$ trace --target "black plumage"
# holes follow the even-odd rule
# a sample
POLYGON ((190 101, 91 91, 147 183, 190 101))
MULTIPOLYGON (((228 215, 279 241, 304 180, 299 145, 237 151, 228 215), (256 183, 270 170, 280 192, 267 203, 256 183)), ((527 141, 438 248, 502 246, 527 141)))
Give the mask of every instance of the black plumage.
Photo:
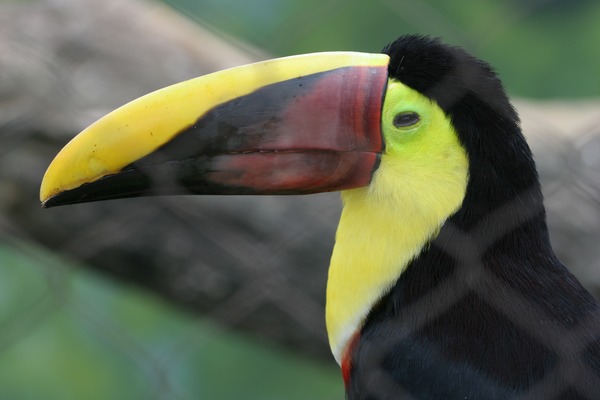
POLYGON ((351 352, 350 378, 347 384, 348 399, 441 399, 448 400, 481 399, 600 399, 600 308, 595 300, 557 259, 550 245, 541 190, 531 152, 521 132, 518 117, 493 69, 460 48, 448 46, 435 39, 421 36, 402 36, 382 51, 390 55, 389 75, 437 102, 450 118, 469 159, 469 181, 462 207, 447 220, 438 236, 427 245, 370 313, 351 352))

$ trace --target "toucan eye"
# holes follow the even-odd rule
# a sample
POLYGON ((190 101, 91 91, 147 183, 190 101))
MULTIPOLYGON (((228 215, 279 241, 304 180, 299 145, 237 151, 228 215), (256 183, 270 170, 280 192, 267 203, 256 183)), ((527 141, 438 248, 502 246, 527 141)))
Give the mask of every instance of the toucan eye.
POLYGON ((393 121, 393 125, 397 128, 408 127, 417 124, 420 120, 420 115, 414 112, 401 112, 394 117, 393 121))

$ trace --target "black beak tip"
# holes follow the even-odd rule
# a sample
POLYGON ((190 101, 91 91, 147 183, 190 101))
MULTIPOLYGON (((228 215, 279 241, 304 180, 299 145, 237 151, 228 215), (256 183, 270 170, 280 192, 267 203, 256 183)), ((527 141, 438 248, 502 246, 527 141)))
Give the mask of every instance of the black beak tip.
POLYGON ((78 189, 62 192, 50 197, 41 203, 41 207, 45 209, 51 208, 59 206, 68 205, 86 202, 94 200, 92 199, 85 199, 85 198, 78 189))

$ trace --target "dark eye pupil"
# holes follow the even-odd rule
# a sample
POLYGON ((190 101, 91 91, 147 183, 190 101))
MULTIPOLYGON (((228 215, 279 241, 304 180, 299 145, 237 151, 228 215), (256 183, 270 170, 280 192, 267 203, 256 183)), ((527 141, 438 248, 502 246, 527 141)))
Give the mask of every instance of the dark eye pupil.
POLYGON ((403 127, 407 127, 415 124, 419 122, 420 118, 418 114, 413 112, 402 112, 395 116, 393 121, 393 125, 398 128, 403 127))

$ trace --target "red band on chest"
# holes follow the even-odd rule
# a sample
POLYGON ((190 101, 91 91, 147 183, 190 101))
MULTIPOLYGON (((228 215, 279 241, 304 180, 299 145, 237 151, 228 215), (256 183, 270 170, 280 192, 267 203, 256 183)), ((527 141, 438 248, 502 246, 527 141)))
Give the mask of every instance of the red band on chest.
POLYGON ((352 359, 353 352, 357 345, 360 337, 360 332, 356 332, 348 342, 343 354, 342 359, 341 365, 342 373, 344 381, 346 387, 348 387, 350 380, 351 372, 353 364, 352 359))

